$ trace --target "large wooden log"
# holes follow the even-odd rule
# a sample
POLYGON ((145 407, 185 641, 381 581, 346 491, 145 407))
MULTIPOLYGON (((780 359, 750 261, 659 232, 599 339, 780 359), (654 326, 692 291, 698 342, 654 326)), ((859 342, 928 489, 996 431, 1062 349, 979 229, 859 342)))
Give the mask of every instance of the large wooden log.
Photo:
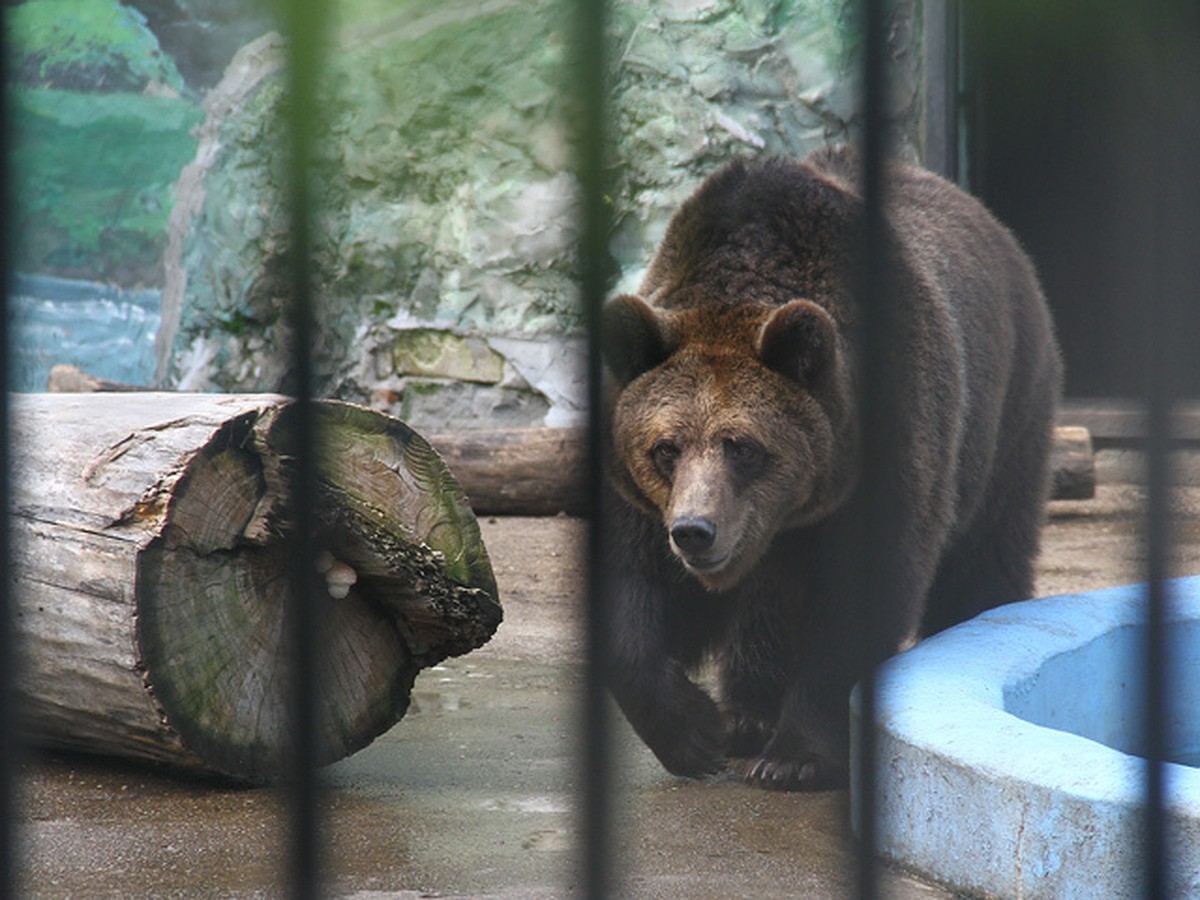
MULTIPOLYGON (((294 406, 279 396, 122 393, 18 395, 12 403, 16 624, 23 656, 19 686, 28 736, 39 745, 152 760, 240 779, 269 781, 281 772, 289 745, 286 724, 288 660, 283 635, 289 593, 287 500, 295 450, 291 440, 294 406)), ((446 467, 424 440, 397 420, 347 403, 319 403, 319 541, 327 552, 320 606, 322 658, 308 663, 320 667, 319 756, 329 763, 364 746, 403 716, 417 671, 486 643, 502 618, 496 586, 475 518, 446 467)))

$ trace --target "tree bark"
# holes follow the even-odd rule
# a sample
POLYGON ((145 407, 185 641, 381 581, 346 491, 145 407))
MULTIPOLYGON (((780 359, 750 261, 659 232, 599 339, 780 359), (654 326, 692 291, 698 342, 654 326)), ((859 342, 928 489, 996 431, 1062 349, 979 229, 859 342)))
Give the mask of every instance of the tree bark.
MULTIPOLYGON (((18 687, 28 736, 39 745, 150 760, 244 780, 271 780, 281 774, 289 747, 286 713, 289 664, 284 639, 288 589, 289 485, 296 451, 290 435, 295 406, 280 396, 104 393, 28 395, 13 397, 13 579, 21 663, 18 687)), ((320 759, 329 763, 363 747, 404 715, 417 671, 486 643, 502 618, 495 583, 474 516, 446 466, 422 438, 394 419, 347 403, 318 403, 319 542, 325 549, 318 603, 322 657, 305 663, 320 666, 320 759)))

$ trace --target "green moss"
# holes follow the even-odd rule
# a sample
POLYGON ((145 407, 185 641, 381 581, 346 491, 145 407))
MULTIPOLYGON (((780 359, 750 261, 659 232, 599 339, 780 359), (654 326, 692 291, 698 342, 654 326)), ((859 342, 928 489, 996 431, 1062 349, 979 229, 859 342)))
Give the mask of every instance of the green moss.
POLYGON ((218 330, 235 337, 243 337, 249 332, 261 330, 261 324, 255 319, 239 310, 233 310, 226 315, 215 317, 216 326, 218 330))
POLYGON ((410 392, 415 395, 425 397, 430 397, 435 396, 445 390, 446 385, 442 382, 414 380, 406 381, 405 388, 406 392, 410 392))
POLYGON ((105 279, 121 283, 156 283, 173 198, 172 185, 196 149, 190 131, 203 115, 195 104, 178 98, 17 88, 9 90, 13 127, 12 169, 19 223, 18 264, 22 269, 105 279))
POLYGON ((379 299, 374 299, 369 315, 375 319, 387 319, 395 315, 397 308, 396 304, 379 299))
POLYGON ((161 283, 160 261, 173 197, 171 187, 196 150, 191 130, 203 117, 197 104, 178 95, 185 88, 173 61, 163 53, 140 13, 111 0, 29 0, 6 13, 13 60, 13 87, 9 88, 13 148, 11 159, 18 223, 17 263, 22 269, 104 280, 128 285, 161 283))
POLYGON ((140 91, 151 83, 157 83, 177 91, 183 90, 183 82, 172 60, 161 52, 157 40, 139 12, 111 0, 30 0, 6 10, 6 24, 10 30, 18 81, 29 84, 101 91, 140 91))

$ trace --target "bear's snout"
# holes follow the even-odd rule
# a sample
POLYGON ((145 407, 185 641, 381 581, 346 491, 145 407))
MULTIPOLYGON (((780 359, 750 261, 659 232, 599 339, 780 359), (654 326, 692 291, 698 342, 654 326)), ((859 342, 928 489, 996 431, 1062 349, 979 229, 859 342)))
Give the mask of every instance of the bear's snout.
POLYGON ((676 466, 672 488, 664 519, 668 533, 670 550, 708 590, 727 588, 736 574, 728 570, 737 557, 736 550, 742 537, 746 504, 738 502, 724 468, 723 456, 718 452, 703 453, 693 448, 693 452, 686 453, 676 466))
POLYGON ((670 537, 675 546, 687 557, 701 557, 709 552, 715 544, 717 533, 717 526, 711 519, 701 516, 681 516, 672 523, 670 530, 670 537))

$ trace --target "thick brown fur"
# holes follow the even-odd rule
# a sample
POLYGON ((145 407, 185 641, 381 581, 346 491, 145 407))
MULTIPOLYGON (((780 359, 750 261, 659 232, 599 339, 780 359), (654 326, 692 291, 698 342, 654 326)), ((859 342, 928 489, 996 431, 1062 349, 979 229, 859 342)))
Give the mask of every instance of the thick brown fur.
POLYGON ((861 495, 859 325, 853 298, 855 242, 861 208, 852 153, 825 149, 803 161, 734 162, 710 177, 677 213, 638 293, 611 301, 604 318, 606 359, 614 381, 611 410, 612 690, 629 721, 670 772, 697 777, 717 772, 734 759, 748 781, 768 788, 805 789, 841 784, 846 777, 848 691, 868 663, 881 661, 912 639, 1030 594, 1047 480, 1047 458, 1060 381, 1060 362, 1049 315, 1032 266, 1012 236, 977 201, 926 171, 896 163, 888 174, 895 330, 889 348, 895 421, 882 474, 895 489, 888 525, 895 552, 893 600, 871 607, 867 623, 849 612, 854 570, 875 562, 857 557, 861 495), (718 665, 719 705, 687 675, 708 657, 718 665))

